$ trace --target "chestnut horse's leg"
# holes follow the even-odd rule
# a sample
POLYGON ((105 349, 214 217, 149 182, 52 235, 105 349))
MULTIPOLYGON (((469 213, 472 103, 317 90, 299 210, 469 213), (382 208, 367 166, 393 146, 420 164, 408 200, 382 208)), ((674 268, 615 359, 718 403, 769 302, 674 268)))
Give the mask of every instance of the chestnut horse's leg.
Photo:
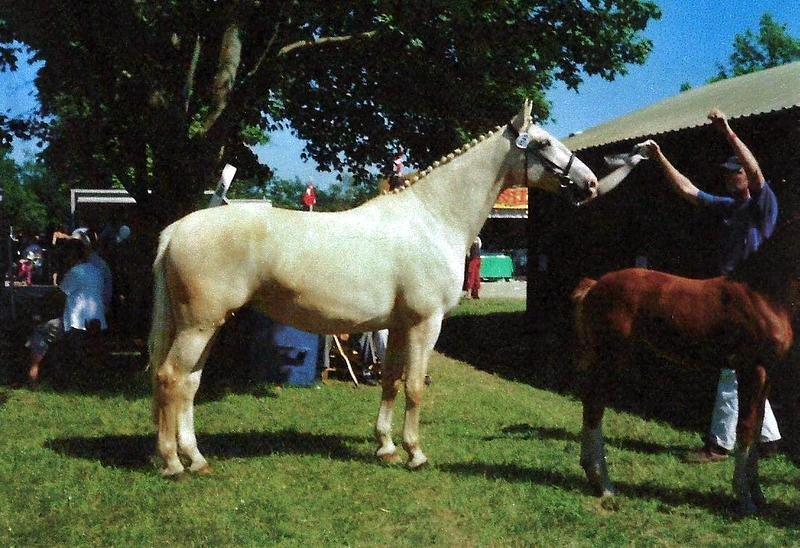
POLYGON ((757 439, 760 434, 768 390, 768 376, 765 368, 760 365, 752 368, 742 368, 737 371, 738 381, 739 414, 737 428, 737 440, 735 454, 735 468, 733 480, 734 492, 739 501, 741 514, 748 515, 755 513, 765 502, 758 476, 758 454, 757 439))
POLYGON ((397 454, 397 449, 392 439, 391 435, 393 412, 397 394, 399 390, 403 369, 402 365, 407 361, 405 340, 408 334, 399 330, 390 330, 385 358, 381 368, 382 397, 374 434, 379 445, 375 455, 385 462, 393 463, 400 460, 397 454))
POLYGON ((599 496, 605 497, 613 495, 615 491, 608 474, 604 441, 602 430, 602 421, 611 385, 610 379, 612 374, 610 367, 614 360, 614 356, 618 356, 622 353, 604 351, 604 357, 600 359, 593 349, 584 349, 581 356, 581 367, 585 367, 586 375, 583 381, 582 392, 583 414, 583 424, 581 446, 581 457, 580 461, 589 482, 599 496))
POLYGON ((192 417, 193 397, 199 383, 199 372, 192 373, 203 355, 216 329, 196 327, 182 328, 176 335, 165 360, 159 367, 155 377, 155 382, 158 428, 158 451, 165 464, 162 475, 173 476, 180 474, 184 468, 177 455, 179 436, 182 452, 187 452, 192 461, 192 470, 200 470, 206 462, 196 447, 192 417))

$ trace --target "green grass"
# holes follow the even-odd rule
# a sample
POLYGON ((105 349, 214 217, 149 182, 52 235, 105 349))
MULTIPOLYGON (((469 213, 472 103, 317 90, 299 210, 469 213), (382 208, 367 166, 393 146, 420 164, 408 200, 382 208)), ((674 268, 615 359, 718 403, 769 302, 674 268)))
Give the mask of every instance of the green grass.
MULTIPOLYGON (((150 422, 150 402, 144 375, 124 375, 107 389, 64 387, 34 391, 0 388, 0 546, 282 545, 597 545, 800 545, 800 471, 785 455, 762 463, 762 476, 769 505, 757 519, 735 520, 730 484, 732 462, 694 468, 681 462, 678 455, 697 444, 697 434, 662 420, 644 420, 635 413, 608 411, 605 426, 612 475, 621 494, 610 504, 591 496, 578 463, 581 406, 567 391, 545 391, 533 385, 537 366, 526 344, 523 303, 508 301, 465 302, 446 323, 440 347, 431 364, 432 383, 425 398, 422 429, 423 446, 433 465, 417 473, 375 462, 371 434, 379 399, 379 388, 355 388, 342 381, 318 389, 236 388, 217 390, 205 387, 195 413, 200 445, 216 470, 212 477, 190 477, 178 482, 160 479, 152 456, 155 432, 150 422)), ((394 431, 400 431, 402 397, 394 431)))

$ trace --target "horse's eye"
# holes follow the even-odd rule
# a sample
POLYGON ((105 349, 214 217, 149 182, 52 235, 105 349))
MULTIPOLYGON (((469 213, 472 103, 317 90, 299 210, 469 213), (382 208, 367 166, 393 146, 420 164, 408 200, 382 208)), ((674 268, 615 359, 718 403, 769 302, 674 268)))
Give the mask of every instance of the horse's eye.
POLYGON ((547 138, 544 138, 540 139, 534 140, 535 146, 538 149, 543 149, 548 147, 551 146, 551 141, 547 138))

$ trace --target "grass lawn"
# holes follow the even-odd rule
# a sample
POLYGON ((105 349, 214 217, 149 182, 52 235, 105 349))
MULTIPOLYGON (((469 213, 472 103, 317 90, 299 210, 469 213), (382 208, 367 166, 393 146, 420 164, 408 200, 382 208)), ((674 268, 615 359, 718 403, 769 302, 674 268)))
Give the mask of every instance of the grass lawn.
MULTIPOLYGON (((579 462, 580 403, 565 390, 544 390, 534 381, 538 367, 551 378, 554 365, 539 363, 529 350, 522 301, 465 301, 447 322, 430 370, 433 380, 424 403, 422 426, 423 446, 432 466, 417 472, 380 464, 373 457, 372 429, 379 401, 379 389, 335 381, 323 387, 307 389, 264 386, 216 390, 202 386, 195 415, 200 446, 216 471, 212 477, 189 477, 177 482, 160 479, 153 457, 154 437, 146 375, 126 373, 110 380, 105 389, 77 384, 36 391, 0 387, 0 546, 285 545, 595 545, 800 545, 800 469, 784 455, 762 463, 762 480, 770 504, 757 519, 735 520, 731 486, 732 462, 703 466, 683 465, 679 454, 698 445, 698 433, 667 420, 642 418, 642 413, 608 410, 605 422, 611 473, 621 494, 605 504, 589 493, 579 462)), ((403 400, 395 417, 395 432, 399 434, 403 400)))

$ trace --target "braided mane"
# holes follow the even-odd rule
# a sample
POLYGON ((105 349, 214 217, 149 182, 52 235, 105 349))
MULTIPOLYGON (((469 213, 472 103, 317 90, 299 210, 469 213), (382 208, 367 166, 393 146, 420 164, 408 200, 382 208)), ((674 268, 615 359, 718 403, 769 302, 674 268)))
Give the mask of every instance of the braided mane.
MULTIPOLYGON (((472 148, 484 141, 504 128, 501 126, 498 126, 477 138, 471 140, 447 155, 443 155, 438 161, 435 161, 429 166, 424 169, 416 171, 402 177, 402 184, 391 191, 382 191, 381 194, 397 194, 408 188, 426 177, 436 169, 452 161, 456 158, 464 154, 472 148)), ((389 179, 384 179, 379 182, 379 188, 381 183, 389 179)))

